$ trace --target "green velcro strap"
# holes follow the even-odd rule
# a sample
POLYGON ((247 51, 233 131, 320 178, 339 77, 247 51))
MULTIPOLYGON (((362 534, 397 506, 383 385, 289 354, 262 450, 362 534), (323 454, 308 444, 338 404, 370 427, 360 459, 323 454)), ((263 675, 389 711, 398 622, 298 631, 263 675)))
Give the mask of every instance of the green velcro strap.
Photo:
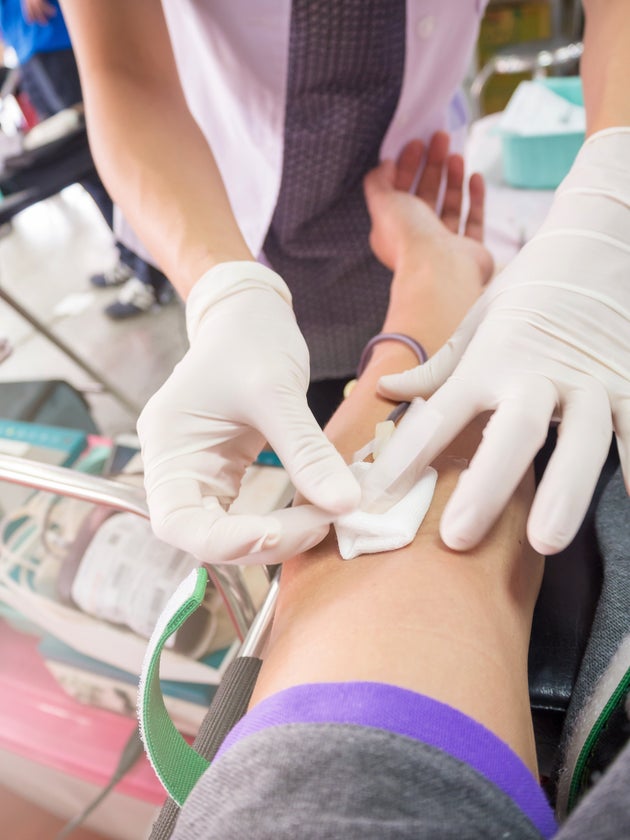
POLYGON ((188 744, 174 725, 166 709, 159 681, 160 656, 167 641, 202 603, 206 589, 208 578, 205 568, 197 568, 183 581, 171 597, 159 618, 148 647, 143 664, 138 693, 138 715, 141 735, 150 761, 163 786, 174 801, 181 806, 200 777, 209 766, 209 762, 188 744))

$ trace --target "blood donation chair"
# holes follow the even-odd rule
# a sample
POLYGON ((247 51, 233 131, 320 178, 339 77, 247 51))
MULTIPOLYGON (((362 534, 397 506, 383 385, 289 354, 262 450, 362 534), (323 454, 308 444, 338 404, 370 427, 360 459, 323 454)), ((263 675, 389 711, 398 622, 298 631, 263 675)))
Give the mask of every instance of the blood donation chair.
MULTIPOLYGON (((606 463, 590 509, 572 547, 547 562, 541 591, 534 616, 529 665, 531 703, 542 778, 550 780, 556 767, 562 726, 587 641, 601 586, 602 572, 594 531, 593 514, 599 498, 618 463, 617 451, 613 448, 606 463)), ((260 668, 262 651, 271 625, 278 588, 278 576, 273 568, 269 570, 270 586, 262 607, 256 612, 238 569, 227 565, 209 568, 209 577, 224 599, 237 636, 242 642, 239 652, 227 669, 194 745, 194 750, 210 762, 228 731, 245 712, 260 668)), ((141 491, 122 483, 0 454, 0 480, 49 491, 147 517, 147 506, 141 491)), ((152 835, 152 840, 164 840, 169 837, 178 814, 178 805, 172 798, 165 806, 152 835)), ((181 738, 181 743, 170 744, 169 751, 176 750, 183 761, 191 749, 173 728, 173 738, 181 738)), ((538 460, 537 470, 541 472, 554 444, 551 435, 538 460)), ((151 759, 158 768, 162 759, 158 754, 151 759)), ((602 748, 611 760, 611 743, 602 748)), ((548 792, 553 800, 553 786, 550 782, 548 792)))

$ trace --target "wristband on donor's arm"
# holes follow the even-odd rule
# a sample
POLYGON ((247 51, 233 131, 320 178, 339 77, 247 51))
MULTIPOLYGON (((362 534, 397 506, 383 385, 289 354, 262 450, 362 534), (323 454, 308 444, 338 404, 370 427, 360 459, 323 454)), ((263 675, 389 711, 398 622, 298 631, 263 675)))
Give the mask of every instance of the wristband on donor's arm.
POLYGON ((349 381, 344 388, 344 397, 347 397, 356 383, 357 379, 363 374, 371 358, 375 346, 380 343, 386 341, 397 341, 404 344, 412 350, 416 354, 419 364, 425 363, 428 358, 428 354, 421 344, 414 339, 402 333, 379 333, 370 339, 366 345, 361 355, 359 362, 355 379, 349 381))
POLYGON ((361 355, 357 371, 357 379, 361 376, 368 364, 372 355, 374 347, 378 344, 385 341, 397 341, 406 345, 416 354, 419 364, 427 362, 428 356, 421 344, 414 339, 402 333, 379 333, 368 341, 361 355))

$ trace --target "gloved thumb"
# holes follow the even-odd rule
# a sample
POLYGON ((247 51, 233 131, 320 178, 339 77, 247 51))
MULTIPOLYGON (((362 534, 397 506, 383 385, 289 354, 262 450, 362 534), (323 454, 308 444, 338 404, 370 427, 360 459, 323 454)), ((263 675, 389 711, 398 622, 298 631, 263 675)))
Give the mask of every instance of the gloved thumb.
POLYGON ((457 329, 448 341, 433 357, 423 364, 398 374, 391 374, 380 378, 377 387, 378 393, 387 398, 400 401, 409 401, 415 397, 428 398, 452 375, 482 319, 486 307, 481 305, 482 297, 469 311, 457 329))

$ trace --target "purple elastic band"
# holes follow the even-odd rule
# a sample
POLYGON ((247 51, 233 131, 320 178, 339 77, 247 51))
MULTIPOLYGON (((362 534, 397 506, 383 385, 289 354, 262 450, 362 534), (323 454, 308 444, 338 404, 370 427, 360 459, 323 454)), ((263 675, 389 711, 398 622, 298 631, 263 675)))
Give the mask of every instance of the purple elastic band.
POLYGON ((301 684, 279 692, 265 699, 245 715, 228 735, 217 754, 215 760, 244 738, 271 727, 302 723, 349 724, 375 728, 412 738, 447 753, 472 767, 512 799, 545 838, 552 837, 557 829, 553 813, 540 787, 522 760, 502 741, 482 725, 456 709, 426 696, 388 684, 369 682, 301 684))
POLYGON ((395 340, 404 344, 414 351, 420 364, 426 363, 428 356, 426 351, 416 340, 404 334, 398 333, 379 333, 368 341, 361 355, 357 371, 357 379, 363 373, 372 355, 373 349, 378 343, 389 340, 395 340))

